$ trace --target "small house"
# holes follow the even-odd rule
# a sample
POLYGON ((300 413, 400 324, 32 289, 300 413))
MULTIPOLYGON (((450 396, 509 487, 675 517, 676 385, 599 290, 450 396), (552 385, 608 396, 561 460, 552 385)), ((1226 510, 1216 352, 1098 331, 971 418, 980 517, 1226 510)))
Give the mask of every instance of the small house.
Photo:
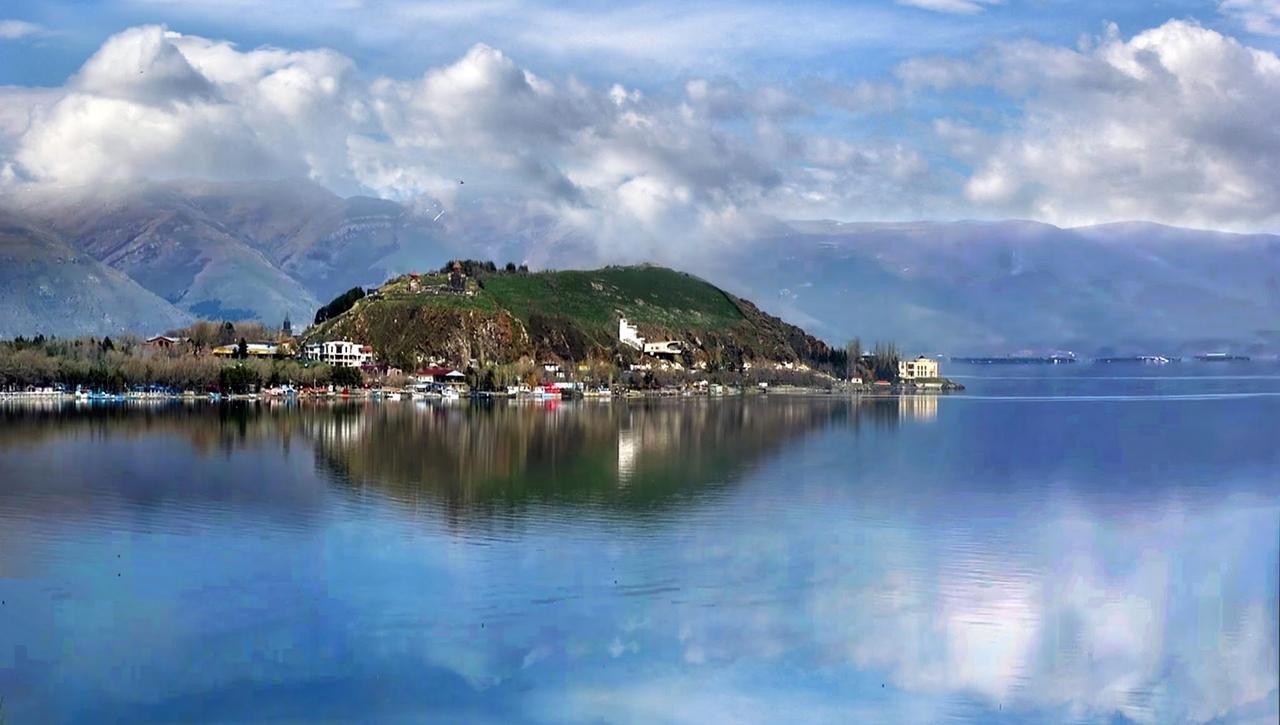
POLYGON ((445 386, 459 388, 466 387, 466 375, 458 370, 445 367, 428 367, 418 370, 413 377, 415 384, 422 387, 435 386, 445 386))
POLYGON ((185 341, 185 338, 161 335, 157 335, 147 339, 146 344, 153 347, 163 348, 167 349, 185 341))

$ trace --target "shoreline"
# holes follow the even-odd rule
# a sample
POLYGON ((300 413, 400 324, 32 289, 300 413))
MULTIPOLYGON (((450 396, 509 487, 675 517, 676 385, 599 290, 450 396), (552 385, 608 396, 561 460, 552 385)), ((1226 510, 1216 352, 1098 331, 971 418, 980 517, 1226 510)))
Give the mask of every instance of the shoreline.
POLYGON ((594 393, 557 396, 498 392, 481 392, 451 397, 434 394, 414 394, 409 391, 393 391, 366 389, 351 391, 308 392, 288 394, 258 393, 231 394, 155 393, 92 394, 88 395, 57 391, 0 391, 0 403, 74 403, 86 406, 137 403, 211 403, 262 402, 272 403, 361 401, 390 404, 412 402, 454 403, 464 401, 561 402, 584 401, 590 402, 671 399, 722 399, 788 397, 845 397, 849 398, 878 397, 882 398, 948 395, 965 390, 961 384, 946 388, 915 386, 852 386, 832 389, 796 386, 775 386, 767 390, 747 389, 717 393, 689 390, 630 390, 606 394, 594 393))

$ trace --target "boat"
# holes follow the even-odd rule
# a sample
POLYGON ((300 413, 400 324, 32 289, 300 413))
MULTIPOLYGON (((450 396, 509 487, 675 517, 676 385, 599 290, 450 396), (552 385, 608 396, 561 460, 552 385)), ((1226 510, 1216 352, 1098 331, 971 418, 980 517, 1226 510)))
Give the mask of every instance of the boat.
POLYGON ((539 400, 561 399, 562 395, 561 391, 553 385, 548 384, 536 388, 531 392, 530 397, 539 400))
POLYGON ((1173 359, 1160 355, 1136 355, 1134 356, 1104 357, 1096 358, 1095 362, 1105 364, 1137 363, 1155 365, 1163 365, 1171 363, 1173 359))
POLYGON ((459 392, 456 388, 446 387, 441 392, 441 397, 446 400, 457 400, 461 397, 459 392))
POLYGON ((1195 356, 1196 359, 1203 362, 1221 362, 1244 361, 1249 361, 1250 357, 1243 355, 1238 355, 1221 352, 1213 352, 1195 356))

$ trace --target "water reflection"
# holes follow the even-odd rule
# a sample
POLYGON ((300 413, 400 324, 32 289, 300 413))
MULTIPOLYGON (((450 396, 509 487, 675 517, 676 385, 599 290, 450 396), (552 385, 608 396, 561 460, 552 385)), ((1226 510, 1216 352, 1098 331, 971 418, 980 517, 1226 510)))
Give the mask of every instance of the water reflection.
POLYGON ((897 401, 900 417, 914 421, 926 422, 935 420, 938 412, 938 396, 933 394, 918 394, 900 397, 897 401))
POLYGON ((0 692, 14 721, 313 720, 318 709, 337 720, 934 722, 945 719, 1035 721, 1274 721, 1277 713, 1277 567, 1280 562, 1280 461, 1274 445, 1276 403, 1266 399, 1045 404, 922 396, 863 400, 793 399, 557 405, 178 406, 144 411, 0 411, 0 601, 0 692))
POLYGON ((314 443, 318 460, 343 484, 376 489, 394 499, 411 502, 433 501, 454 509, 475 508, 496 503, 523 505, 539 501, 626 506, 633 509, 662 505, 679 496, 704 497, 748 467, 816 429, 855 422, 861 410, 853 401, 830 399, 792 401, 657 401, 628 404, 529 405, 501 403, 469 407, 370 406, 351 417, 307 415, 302 424, 314 443))

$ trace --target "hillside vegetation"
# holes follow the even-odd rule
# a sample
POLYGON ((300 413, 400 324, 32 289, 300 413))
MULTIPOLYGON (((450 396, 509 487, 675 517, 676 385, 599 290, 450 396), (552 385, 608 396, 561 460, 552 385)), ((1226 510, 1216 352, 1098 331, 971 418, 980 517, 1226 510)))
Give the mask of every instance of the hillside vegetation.
POLYGON ((618 343, 618 319, 625 316, 649 340, 679 340, 687 350, 678 363, 712 369, 737 369, 745 364, 799 364, 822 368, 839 355, 823 342, 696 277, 665 268, 649 266, 613 267, 586 271, 504 272, 489 264, 467 263, 466 293, 449 292, 446 273, 398 276, 354 303, 351 309, 310 329, 305 336, 309 340, 346 338, 373 346, 383 360, 404 368, 432 361, 461 365, 472 361, 502 364, 529 358, 538 360, 640 362, 639 352, 618 343))
POLYGON ((726 293, 701 279, 663 267, 639 266, 635 267, 612 267, 591 271, 565 271, 530 274, 505 274, 484 279, 484 290, 504 308, 527 322, 532 315, 552 311, 585 325, 604 328, 616 333, 618 316, 624 316, 633 323, 664 328, 706 329, 739 323, 745 317, 726 293), (555 306, 549 310, 546 303, 553 301, 555 306))

